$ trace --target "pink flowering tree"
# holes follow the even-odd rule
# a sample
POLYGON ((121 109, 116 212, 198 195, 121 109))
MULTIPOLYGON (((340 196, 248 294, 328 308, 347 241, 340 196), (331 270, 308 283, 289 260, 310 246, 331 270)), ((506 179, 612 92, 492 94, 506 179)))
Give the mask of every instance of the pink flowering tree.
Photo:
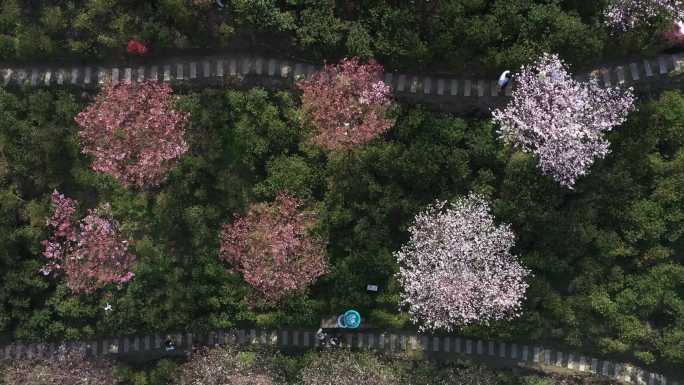
POLYGON ((389 129, 395 122, 385 116, 391 105, 390 87, 382 81, 383 70, 381 65, 373 61, 367 64, 361 64, 355 59, 344 59, 339 65, 326 65, 324 69, 311 77, 298 83, 298 87, 303 91, 302 108, 305 121, 313 126, 315 133, 312 140, 315 144, 329 150, 349 149, 368 142, 389 129))
POLYGON ((445 202, 437 202, 418 214, 413 225, 409 229, 410 239, 395 255, 400 266, 398 280, 403 288, 402 304, 407 305, 413 321, 420 324, 420 330, 442 330, 451 331, 456 327, 474 324, 486 324, 493 320, 509 319, 519 315, 521 305, 527 288, 526 277, 531 273, 510 253, 516 238, 508 225, 496 225, 485 200, 477 195, 471 195, 466 198, 461 198, 449 205, 445 202))
POLYGON ((83 153, 94 156, 92 169, 110 175, 125 185, 145 188, 157 186, 163 181, 166 175, 176 164, 179 158, 189 149, 184 137, 188 114, 173 109, 172 90, 168 84, 159 82, 149 81, 140 83, 120 83, 116 85, 106 84, 93 103, 84 111, 78 114, 75 119, 81 129, 79 133, 83 153))
POLYGON ((679 20, 674 23, 669 29, 663 32, 661 36, 666 42, 672 45, 676 45, 681 44, 684 40, 684 21, 679 20))
POLYGON ((624 31, 631 29, 640 24, 647 24, 658 16, 663 16, 672 21, 684 20, 684 0, 611 0, 608 6, 604 11, 605 24, 617 30, 624 31))
POLYGON ((188 360, 179 367, 179 375, 174 377, 172 385, 181 385, 212 384, 233 385, 274 385, 283 383, 276 380, 271 369, 265 363, 264 357, 259 357, 251 363, 246 362, 232 346, 223 346, 208 349, 202 348, 192 354, 188 360))
POLYGON ((79 222, 75 221, 76 202, 55 191, 52 196, 54 211, 47 223, 52 232, 51 237, 43 242, 44 248, 43 254, 49 261, 40 271, 46 276, 54 272, 64 272, 67 285, 74 293, 90 293, 110 283, 122 284, 129 281, 135 274, 130 271, 135 261, 135 256, 128 251, 129 242, 120 235, 117 222, 112 218, 111 207, 107 204, 88 211, 88 215, 79 222))
POLYGON ((256 289, 267 303, 275 303, 285 296, 304 289, 327 271, 327 261, 324 242, 310 232, 316 221, 315 213, 301 209, 302 202, 296 198, 285 193, 279 193, 274 203, 262 203, 253 205, 245 216, 237 218, 233 223, 224 226, 220 235, 221 241, 220 253, 222 258, 234 265, 237 270, 242 273, 246 281, 256 289))
POLYGON ((23 359, 10 361, 5 369, 0 375, 0 383, 11 385, 114 385, 119 383, 113 372, 113 366, 108 360, 87 358, 82 349, 71 349, 63 347, 50 357, 42 358, 23 359))
POLYGON ((634 109, 634 98, 631 88, 625 91, 615 88, 600 88, 595 78, 586 83, 579 82, 571 78, 564 63, 555 55, 544 54, 537 62, 530 66, 523 66, 515 78, 516 85, 510 102, 505 108, 493 111, 493 121, 500 126, 499 134, 502 139, 525 152, 532 152, 537 156, 542 173, 552 177, 563 186, 572 188, 579 177, 586 174, 595 159, 604 157, 609 151, 609 143, 604 137, 604 133, 625 121, 629 112, 634 109))

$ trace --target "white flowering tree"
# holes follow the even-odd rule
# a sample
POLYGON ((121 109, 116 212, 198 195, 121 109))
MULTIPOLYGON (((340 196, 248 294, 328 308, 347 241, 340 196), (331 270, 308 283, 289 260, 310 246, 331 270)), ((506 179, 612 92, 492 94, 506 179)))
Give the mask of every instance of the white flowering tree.
POLYGON ((625 31, 633 28, 639 24, 647 24, 652 20, 658 16, 663 16, 673 21, 684 20, 684 0, 611 0, 604 12, 605 23, 616 30, 625 31))
POLYGON ((573 79, 558 56, 545 53, 537 62, 529 66, 523 66, 515 78, 516 86, 512 94, 512 99, 505 108, 493 111, 493 121, 500 126, 499 135, 505 142, 510 143, 526 152, 532 152, 537 156, 542 173, 552 177, 563 186, 572 188, 579 177, 586 174, 595 159, 604 157, 609 151, 609 143, 604 137, 604 133, 625 121, 628 113, 634 109, 634 97, 631 89, 623 90, 616 88, 601 88, 593 77, 589 82, 580 82, 573 79))
POLYGON ((400 266, 398 280, 403 288, 402 304, 407 305, 413 321, 420 324, 420 330, 434 330, 439 329, 450 331, 457 327, 473 324, 486 324, 493 320, 510 319, 519 315, 521 304, 528 286, 526 279, 530 273, 510 252, 516 239, 508 224, 496 225, 484 198, 472 194, 465 198, 461 198, 449 205, 445 202, 437 202, 418 214, 413 225, 409 228, 410 240, 395 254, 400 266))

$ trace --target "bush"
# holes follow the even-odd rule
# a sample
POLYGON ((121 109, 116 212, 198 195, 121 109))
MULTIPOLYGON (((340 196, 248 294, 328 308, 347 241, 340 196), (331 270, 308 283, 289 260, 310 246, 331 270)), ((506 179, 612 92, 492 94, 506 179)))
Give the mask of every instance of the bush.
POLYGON ((334 6, 331 1, 324 1, 320 6, 306 9, 302 12, 298 27, 296 30, 298 42, 298 44, 305 48, 325 48, 321 53, 332 53, 332 50, 336 48, 343 36, 343 31, 345 27, 345 23, 334 15, 334 6))
POLYGON ((6 60, 14 57, 15 53, 15 45, 14 40, 11 36, 2 34, 4 35, 0 35, 0 59, 6 60))
POLYGON ((168 385, 172 379, 176 374, 177 366, 175 362, 167 359, 163 359, 158 361, 154 369, 150 372, 149 377, 149 385, 168 385))
POLYGON ((7 0, 2 2, 2 5, 0 5, 0 34, 10 34, 14 33, 17 27, 21 21, 21 8, 17 0, 7 0))
POLYGON ((370 59, 373 55, 373 51, 371 47, 372 43, 371 37, 365 27, 360 23, 353 23, 347 35, 346 46, 348 52, 350 56, 357 57, 364 59, 370 59))
POLYGON ((46 29, 49 33, 60 33, 64 31, 67 27, 67 21, 64 14, 62 10, 59 6, 54 6, 52 7, 47 7, 42 10, 41 22, 46 29))
POLYGON ((56 44, 51 38, 36 27, 24 27, 19 29, 15 42, 16 55, 21 59, 25 60, 32 59, 37 59, 43 57, 52 55, 56 48, 56 44))
POLYGON ((275 198, 278 192, 283 191, 288 191, 296 196, 306 200, 311 199, 313 191, 316 186, 316 176, 314 171, 304 158, 298 155, 282 155, 269 161, 266 166, 268 176, 254 187, 255 194, 266 200, 275 198))

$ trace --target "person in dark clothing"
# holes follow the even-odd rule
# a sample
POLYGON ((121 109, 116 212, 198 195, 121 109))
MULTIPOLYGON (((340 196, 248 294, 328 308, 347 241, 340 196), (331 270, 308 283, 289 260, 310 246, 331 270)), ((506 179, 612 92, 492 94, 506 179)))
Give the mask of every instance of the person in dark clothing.
POLYGON ((329 339, 329 343, 331 347, 335 348, 336 347, 340 347, 340 341, 338 337, 334 336, 329 339))
POLYGON ((174 351, 176 347, 176 346, 173 340, 170 335, 167 335, 164 345, 165 345, 165 350, 168 351, 174 351))

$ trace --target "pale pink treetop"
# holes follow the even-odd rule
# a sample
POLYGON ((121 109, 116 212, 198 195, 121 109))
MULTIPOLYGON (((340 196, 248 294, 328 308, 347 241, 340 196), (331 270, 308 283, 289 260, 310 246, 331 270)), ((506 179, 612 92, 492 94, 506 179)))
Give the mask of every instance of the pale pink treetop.
POLYGON ((526 278, 530 273, 509 251, 514 245, 515 237, 508 224, 496 225, 484 198, 472 194, 466 198, 459 198, 453 203, 437 202, 415 216, 415 221, 409 229, 410 239, 395 255, 401 268, 397 276, 403 289, 402 304, 407 305, 413 321, 420 324, 420 330, 442 330, 451 331, 455 328, 472 324, 486 324, 493 320, 510 319, 519 315, 527 287, 526 278))
POLYGON ((51 261, 41 270, 47 275, 52 269, 62 269, 61 262, 65 257, 67 243, 77 243, 77 233, 74 222, 73 217, 76 211, 76 203, 75 201, 60 194, 55 190, 52 195, 53 214, 51 218, 47 220, 47 225, 53 230, 53 234, 48 240, 42 241, 45 248, 43 255, 51 261))
POLYGON ((585 175, 596 158, 603 158, 609 151, 609 143, 604 137, 604 133, 625 121, 629 112, 634 109, 634 97, 631 88, 625 91, 615 88, 601 88, 595 78, 585 83, 574 80, 567 71, 566 66, 556 55, 545 54, 532 65, 522 67, 519 74, 515 75, 515 87, 512 94, 512 99, 505 108, 493 111, 493 121, 500 126, 499 135, 505 142, 510 143, 524 151, 534 153, 537 157, 543 173, 552 177, 563 186, 572 188, 579 177, 585 175))
POLYGON ((48 240, 43 241, 44 249, 43 254, 49 261, 40 271, 46 276, 53 272, 64 272, 67 285, 74 293, 90 293, 110 283, 122 284, 129 281, 134 275, 130 270, 135 262, 135 256, 128 251, 129 243, 119 232, 117 223, 112 217, 111 208, 107 203, 89 212, 77 225, 74 218, 76 202, 55 191, 52 195, 54 211, 47 224, 54 231, 48 240))
POLYGON ((118 383, 117 379, 114 374, 111 362, 100 358, 96 359, 87 358, 83 349, 72 349, 63 346, 50 357, 44 358, 24 359, 9 361, 7 367, 0 375, 0 383, 11 385, 114 385, 118 383))
POLYGON ((262 203, 253 205, 245 216, 239 217, 231 224, 224 225, 221 234, 221 245, 220 252, 221 258, 233 264, 243 275, 245 280, 257 290, 267 302, 276 302, 288 295, 302 290, 328 271, 324 242, 309 232, 317 220, 314 212, 301 210, 302 202, 298 199, 285 193, 279 193, 274 203, 262 203))
POLYGON ((670 29, 663 32, 661 36, 662 36, 664 40, 669 42, 672 44, 680 44, 684 39, 684 21, 679 20, 675 22, 670 29))
POLYGON ((647 24, 655 17, 661 15, 666 17, 674 22, 678 20, 684 20, 684 0, 612 0, 604 11, 604 16, 606 24, 614 29, 623 31, 631 29, 640 24, 647 24))
POLYGON ((309 79, 300 81, 297 86, 303 91, 302 106, 304 118, 315 128, 315 133, 312 142, 328 150, 349 149, 368 142, 389 129, 395 122, 385 116, 391 105, 390 87, 382 81, 383 70, 381 65, 373 61, 367 64, 360 64, 357 59, 344 59, 339 65, 326 65, 323 70, 315 74, 309 79))
POLYGON ((116 85, 106 84, 93 103, 84 111, 78 114, 75 119, 81 128, 79 133, 83 153, 94 156, 92 169, 112 176, 127 186, 132 185, 141 188, 153 187, 159 185, 181 156, 189 149, 184 137, 188 114, 174 110, 173 105, 172 89, 168 84, 152 81, 139 83, 120 83, 116 85))

